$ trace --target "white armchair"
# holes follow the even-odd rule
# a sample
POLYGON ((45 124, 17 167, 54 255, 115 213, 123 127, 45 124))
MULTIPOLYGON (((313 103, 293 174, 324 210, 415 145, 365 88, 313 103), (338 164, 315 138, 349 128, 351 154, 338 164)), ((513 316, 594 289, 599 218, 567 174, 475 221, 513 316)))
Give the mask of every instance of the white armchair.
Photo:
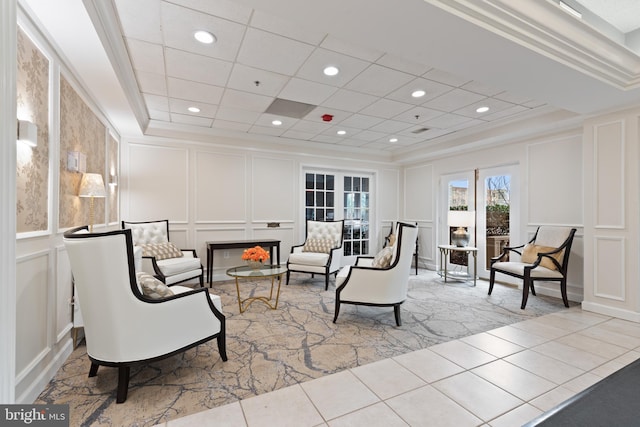
POLYGON ((373 306, 393 306, 397 326, 401 326, 400 305, 406 300, 411 263, 415 248, 418 230, 416 225, 399 222, 397 226, 397 238, 395 244, 387 247, 374 257, 358 257, 354 266, 344 266, 337 275, 336 284, 336 293, 334 323, 336 322, 340 309, 341 304, 349 304, 373 306))
MULTIPOLYGON (((87 352, 91 365, 89 376, 95 376, 100 365, 119 368, 116 403, 123 403, 127 398, 130 368, 134 364, 150 362, 171 356, 215 338, 222 361, 227 361, 225 335, 225 317, 222 313, 220 297, 210 294, 206 288, 194 289, 182 286, 170 287, 172 295, 154 299, 144 294, 136 278, 131 230, 119 230, 102 233, 86 233, 87 226, 66 231, 63 240, 68 253, 76 289, 83 314, 87 352)), ((164 284, 147 275, 152 280, 168 289, 164 284)))
POLYGON ((193 279, 198 277, 201 288, 204 286, 203 266, 194 249, 178 249, 169 242, 169 220, 159 220, 157 221, 133 222, 122 221, 122 229, 132 229, 133 246, 139 246, 143 248, 142 270, 154 275, 167 285, 171 285, 193 279))
POLYGON ((329 285, 329 275, 333 273, 337 273, 341 266, 343 250, 343 220, 333 221, 319 221, 307 220, 306 227, 306 235, 305 242, 301 245, 293 246, 287 262, 287 277, 286 284, 288 285, 291 272, 311 273, 312 277, 316 274, 325 275, 325 290, 327 290, 329 285))

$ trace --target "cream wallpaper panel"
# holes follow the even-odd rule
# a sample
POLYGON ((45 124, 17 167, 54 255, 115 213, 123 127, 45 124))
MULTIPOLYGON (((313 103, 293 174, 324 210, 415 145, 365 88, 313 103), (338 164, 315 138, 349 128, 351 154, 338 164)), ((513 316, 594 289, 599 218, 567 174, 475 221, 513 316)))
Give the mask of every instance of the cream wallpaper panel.
POLYGON ((407 168, 405 171, 405 209, 404 218, 414 220, 433 220, 434 204, 433 189, 435 185, 433 181, 433 165, 425 165, 423 166, 407 168))
POLYGON ((48 123, 49 109, 49 61, 38 49, 22 30, 18 28, 17 65, 17 106, 18 118, 22 120, 28 120, 37 126, 38 147, 31 147, 21 143, 17 145, 17 184, 16 227, 18 233, 48 230, 49 147, 49 127, 48 123))
MULTIPOLYGON (((67 152, 78 151, 86 155, 86 173, 100 173, 106 183, 105 164, 105 127, 62 75, 60 81, 60 199, 59 220, 60 228, 67 228, 82 225, 89 223, 89 211, 90 199, 77 197, 82 173, 67 171, 67 152)), ((105 217, 105 198, 96 198, 94 202, 94 216, 96 225, 104 223, 105 217)))

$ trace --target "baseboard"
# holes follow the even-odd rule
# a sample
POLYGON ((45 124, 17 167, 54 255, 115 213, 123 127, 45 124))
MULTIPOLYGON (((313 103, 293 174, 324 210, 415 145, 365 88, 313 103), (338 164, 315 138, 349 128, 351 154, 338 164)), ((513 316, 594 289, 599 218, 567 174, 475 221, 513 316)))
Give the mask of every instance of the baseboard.
POLYGON ((618 318, 625 320, 631 321, 636 323, 640 323, 640 313, 618 308, 607 306, 600 304, 592 302, 582 301, 582 308, 583 310, 618 318))

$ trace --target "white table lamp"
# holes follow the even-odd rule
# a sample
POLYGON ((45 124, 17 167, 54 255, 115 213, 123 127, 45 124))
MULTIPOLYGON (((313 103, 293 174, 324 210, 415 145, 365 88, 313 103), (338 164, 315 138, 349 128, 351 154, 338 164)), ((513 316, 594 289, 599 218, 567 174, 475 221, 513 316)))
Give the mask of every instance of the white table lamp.
POLYGON ((93 232, 94 216, 94 197, 105 198, 106 195, 105 185, 101 174, 93 173, 85 173, 82 177, 79 192, 79 197, 90 197, 90 225, 89 232, 93 232))
POLYGON ((452 234, 452 243, 459 247, 464 247, 468 245, 470 240, 470 235, 468 231, 468 227, 474 227, 475 223, 475 211, 456 211, 450 210, 448 213, 448 225, 451 227, 458 227, 452 234))

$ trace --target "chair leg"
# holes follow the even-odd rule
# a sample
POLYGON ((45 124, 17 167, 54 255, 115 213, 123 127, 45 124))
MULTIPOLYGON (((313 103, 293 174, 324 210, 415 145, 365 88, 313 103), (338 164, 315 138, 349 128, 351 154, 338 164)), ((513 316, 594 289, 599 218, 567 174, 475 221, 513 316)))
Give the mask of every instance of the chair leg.
POLYGON ((95 363, 92 363, 90 369, 88 377, 93 377, 97 375, 97 370, 98 372, 99 365, 95 363))
POLYGON ((565 307, 569 308, 569 304, 567 296, 567 293, 566 280, 562 280, 561 283, 561 293, 565 307))
POLYGON ((398 327, 402 326, 400 310, 400 304, 395 304, 394 307, 394 312, 396 323, 398 327))
POLYGON ((203 286, 204 288, 204 273, 202 273, 199 277, 199 281, 201 289, 203 286))
POLYGON ((228 360, 226 350, 226 335, 224 330, 222 330, 219 334, 217 338, 217 343, 220 356, 223 361, 227 361, 228 360))
POLYGON ((530 287, 531 293, 535 296, 537 296, 535 291, 534 282, 532 279, 530 287))
POLYGON ((338 298, 336 298, 335 305, 335 312, 333 322, 335 324, 339 313, 340 307, 340 302, 338 298))
POLYGON ((286 274, 286 285, 290 284, 289 283, 290 273, 289 269, 286 274))
POLYGON ((489 286, 488 295, 491 295, 493 289, 495 277, 495 271, 496 270, 492 269, 490 271, 490 281, 489 286))
POLYGON ((130 371, 130 366, 120 366, 118 374, 118 383, 117 392, 116 403, 122 403, 126 401, 128 390, 130 371))
POLYGON ((328 273, 326 274, 325 275, 325 291, 328 290, 329 284, 329 276, 330 274, 328 273))
POLYGON ((525 309, 527 303, 529 290, 530 286, 530 278, 526 276, 525 276, 523 284, 523 294, 522 298, 521 309, 525 309))

